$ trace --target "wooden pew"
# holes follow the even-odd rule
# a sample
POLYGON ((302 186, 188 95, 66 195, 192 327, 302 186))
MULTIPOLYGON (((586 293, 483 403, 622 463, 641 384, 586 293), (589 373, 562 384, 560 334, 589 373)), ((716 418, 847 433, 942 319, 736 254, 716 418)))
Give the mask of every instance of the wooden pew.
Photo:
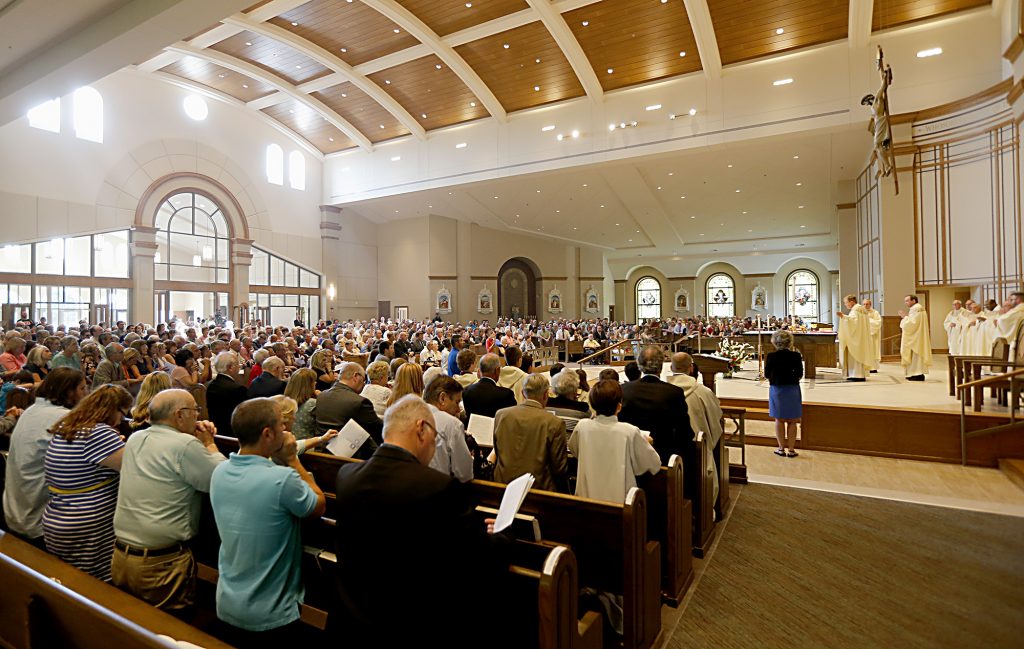
MULTIPOLYGON (((509 569, 513 596, 510 600, 520 606, 511 614, 517 622, 514 632, 530 646, 535 642, 540 649, 602 649, 603 617, 596 612, 587 612, 581 618, 578 611, 579 575, 576 557, 571 548, 560 544, 517 541, 514 547, 512 564, 509 569)), ((334 517, 303 521, 303 578, 306 594, 302 612, 302 620, 323 630, 329 613, 335 606, 335 592, 334 517)), ((338 468, 346 463, 360 461, 313 453, 301 455, 303 464, 312 474, 327 496, 329 516, 335 515, 334 493, 338 468)), ((194 544, 202 575, 216 582, 216 560, 219 543, 216 529, 202 528, 194 544)), ((223 454, 238 450, 237 439, 217 435, 216 443, 223 454)))
POLYGON ((546 371, 558 362, 558 350, 554 347, 536 347, 533 351, 529 352, 533 359, 533 366, 534 372, 541 372, 546 371))
POLYGON ((360 353, 351 353, 343 350, 342 355, 342 360, 345 362, 355 362, 360 365, 365 369, 369 363, 370 355, 368 352, 360 353))
MULTIPOLYGON (((631 491, 627 504, 621 505, 538 490, 530 491, 519 512, 538 517, 543 539, 569 545, 576 553, 580 568, 580 585, 623 594, 624 600, 625 649, 647 649, 653 645, 660 632, 661 544, 649 538, 647 533, 648 509, 644 491, 631 491), (619 566, 621 570, 609 570, 609 566, 619 566)), ((338 469, 344 464, 357 461, 311 452, 302 456, 302 463, 325 492, 334 491, 338 469)), ((505 486, 498 483, 476 480, 469 482, 477 505, 495 508, 499 507, 505 486)), ((679 597, 678 578, 673 583, 674 597, 679 597)), ((675 530, 685 529, 685 523, 676 523, 675 530)), ((332 501, 328 499, 328 516, 332 513, 332 501)), ((680 571, 687 572, 685 565, 680 571)))
POLYGON ((667 466, 654 475, 648 474, 638 477, 638 486, 646 493, 648 508, 648 537, 660 543, 662 562, 661 589, 663 602, 673 607, 677 607, 694 579, 692 560, 692 503, 683 497, 683 460, 677 455, 672 455, 667 466))
POLYGON ((169 645, 156 634, 161 634, 209 649, 229 649, 228 645, 124 592, 85 573, 9 534, 0 534, 0 579, 3 583, 0 593, 0 646, 10 649, 43 649, 69 647, 80 649, 164 649, 169 645))

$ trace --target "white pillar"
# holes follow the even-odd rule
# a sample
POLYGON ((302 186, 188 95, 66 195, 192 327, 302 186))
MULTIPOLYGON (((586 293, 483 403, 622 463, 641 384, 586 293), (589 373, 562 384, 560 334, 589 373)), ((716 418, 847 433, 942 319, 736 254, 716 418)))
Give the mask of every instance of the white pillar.
POLYGON ((131 321, 135 323, 155 323, 154 285, 155 267, 155 258, 157 251, 156 235, 157 229, 149 226, 135 225, 132 230, 130 247, 132 288, 131 295, 131 321))
POLYGON ((326 205, 320 205, 321 218, 320 229, 322 244, 322 257, 323 279, 321 286, 321 317, 328 320, 332 320, 340 317, 337 307, 341 273, 339 254, 341 231, 342 231, 341 218, 342 209, 334 206, 326 205))
POLYGON ((251 248, 253 241, 245 239, 233 239, 231 243, 231 271, 232 281, 229 299, 230 306, 227 317, 238 324, 239 312, 241 307, 246 306, 250 307, 250 319, 251 317, 251 306, 249 302, 249 276, 252 258, 251 248))

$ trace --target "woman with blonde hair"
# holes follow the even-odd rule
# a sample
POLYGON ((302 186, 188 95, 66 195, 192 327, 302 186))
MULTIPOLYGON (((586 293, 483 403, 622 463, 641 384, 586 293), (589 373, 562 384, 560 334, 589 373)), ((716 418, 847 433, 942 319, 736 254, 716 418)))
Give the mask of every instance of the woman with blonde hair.
POLYGON ((39 387, 49 371, 48 364, 52 357, 51 351, 46 347, 42 345, 37 345, 28 352, 27 361, 21 369, 28 371, 32 374, 33 378, 34 387, 39 387))
POLYGON ((337 379, 337 376, 333 368, 333 354, 330 350, 324 349, 320 349, 312 354, 310 361, 310 367, 315 373, 316 378, 315 385, 317 390, 326 390, 331 388, 337 379))
POLYGON ((298 440, 314 437, 318 431, 315 414, 316 402, 316 391, 317 375, 313 369, 302 368, 293 373, 288 382, 284 392, 284 396, 293 399, 297 407, 293 427, 289 429, 298 440))
POLYGON ((411 394, 418 396, 422 396, 424 388, 422 368, 418 365, 410 363, 404 363, 398 369, 392 389, 392 393, 387 402, 387 407, 391 406, 404 396, 411 394))
POLYGON ((155 372, 146 376, 142 383, 135 401, 135 404, 131 412, 132 419, 129 423, 132 433, 149 427, 149 405, 152 400, 159 392, 171 388, 171 380, 169 375, 163 372, 155 372))
MULTIPOLYGON (((285 430, 292 431, 298 409, 296 400, 288 396, 282 395, 275 395, 269 398, 276 403, 280 409, 285 430)), ((302 454, 309 450, 318 448, 325 444, 338 434, 337 430, 332 429, 327 431, 324 435, 306 438, 297 441, 298 454, 302 454)))
POLYGON ((375 361, 366 368, 366 383, 360 395, 370 400, 378 417, 383 418, 387 405, 392 393, 388 380, 390 371, 389 364, 384 361, 375 361))
POLYGON ((138 364, 141 358, 139 351, 135 348, 129 346, 124 352, 122 363, 124 374, 127 379, 133 379, 139 381, 143 378, 139 369, 138 364))
POLYGON ((113 521, 117 499, 124 442, 115 427, 126 417, 133 403, 132 395, 121 386, 110 384, 100 387, 83 399, 49 431, 52 435, 45 457, 45 477, 50 496, 43 513, 43 532, 47 550, 72 565, 104 581, 109 581, 115 539, 113 521))

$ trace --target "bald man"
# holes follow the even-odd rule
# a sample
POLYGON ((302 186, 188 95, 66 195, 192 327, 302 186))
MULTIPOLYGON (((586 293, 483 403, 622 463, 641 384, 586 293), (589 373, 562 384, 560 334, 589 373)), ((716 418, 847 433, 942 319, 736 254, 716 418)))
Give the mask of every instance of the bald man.
POLYGON ((199 409, 191 394, 184 390, 171 389, 158 393, 150 403, 150 428, 135 433, 127 441, 122 462, 118 500, 114 516, 115 546, 111 569, 112 584, 164 610, 180 612, 191 608, 195 602, 196 564, 187 544, 198 531, 200 508, 200 492, 209 493, 212 472, 225 459, 214 443, 216 428, 208 421, 198 421, 199 409))
POLYGON ((341 593, 340 626, 353 646, 438 646, 464 648, 477 647, 493 633, 493 616, 504 608, 491 598, 504 593, 503 575, 507 573, 507 537, 488 534, 488 528, 475 516, 468 492, 456 479, 429 467, 436 448, 436 422, 427 404, 415 395, 406 395, 387 410, 384 420, 384 444, 364 463, 344 465, 338 472, 336 487, 337 525, 337 554, 350 560, 339 561, 337 585, 341 593))
MULTIPOLYGON (((696 433, 703 431, 707 437, 705 446, 706 464, 709 473, 719 475, 716 466, 714 449, 719 443, 723 435, 722 414, 720 402, 716 395, 708 388, 691 375, 693 370, 693 358, 685 352, 677 352, 671 356, 671 376, 667 377, 666 381, 684 390, 691 428, 696 433)), ((717 500, 720 480, 714 479, 713 499, 717 500)))

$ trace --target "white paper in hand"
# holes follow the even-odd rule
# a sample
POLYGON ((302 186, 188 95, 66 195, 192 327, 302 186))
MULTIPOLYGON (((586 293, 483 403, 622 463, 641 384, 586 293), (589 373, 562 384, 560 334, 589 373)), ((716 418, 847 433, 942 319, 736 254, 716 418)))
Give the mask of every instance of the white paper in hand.
POLYGON ((493 439, 494 419, 492 418, 476 414, 472 414, 469 419, 467 428, 467 432, 472 435, 478 444, 482 446, 493 447, 493 439))
POLYGON ((494 525, 494 532, 500 532, 509 527, 512 523, 529 490, 534 482, 534 478, 531 474, 526 473, 509 483, 506 487, 494 525))
POLYGON ((336 456, 351 458, 370 436, 355 420, 350 419, 341 429, 338 435, 329 442, 326 447, 329 452, 336 456))

